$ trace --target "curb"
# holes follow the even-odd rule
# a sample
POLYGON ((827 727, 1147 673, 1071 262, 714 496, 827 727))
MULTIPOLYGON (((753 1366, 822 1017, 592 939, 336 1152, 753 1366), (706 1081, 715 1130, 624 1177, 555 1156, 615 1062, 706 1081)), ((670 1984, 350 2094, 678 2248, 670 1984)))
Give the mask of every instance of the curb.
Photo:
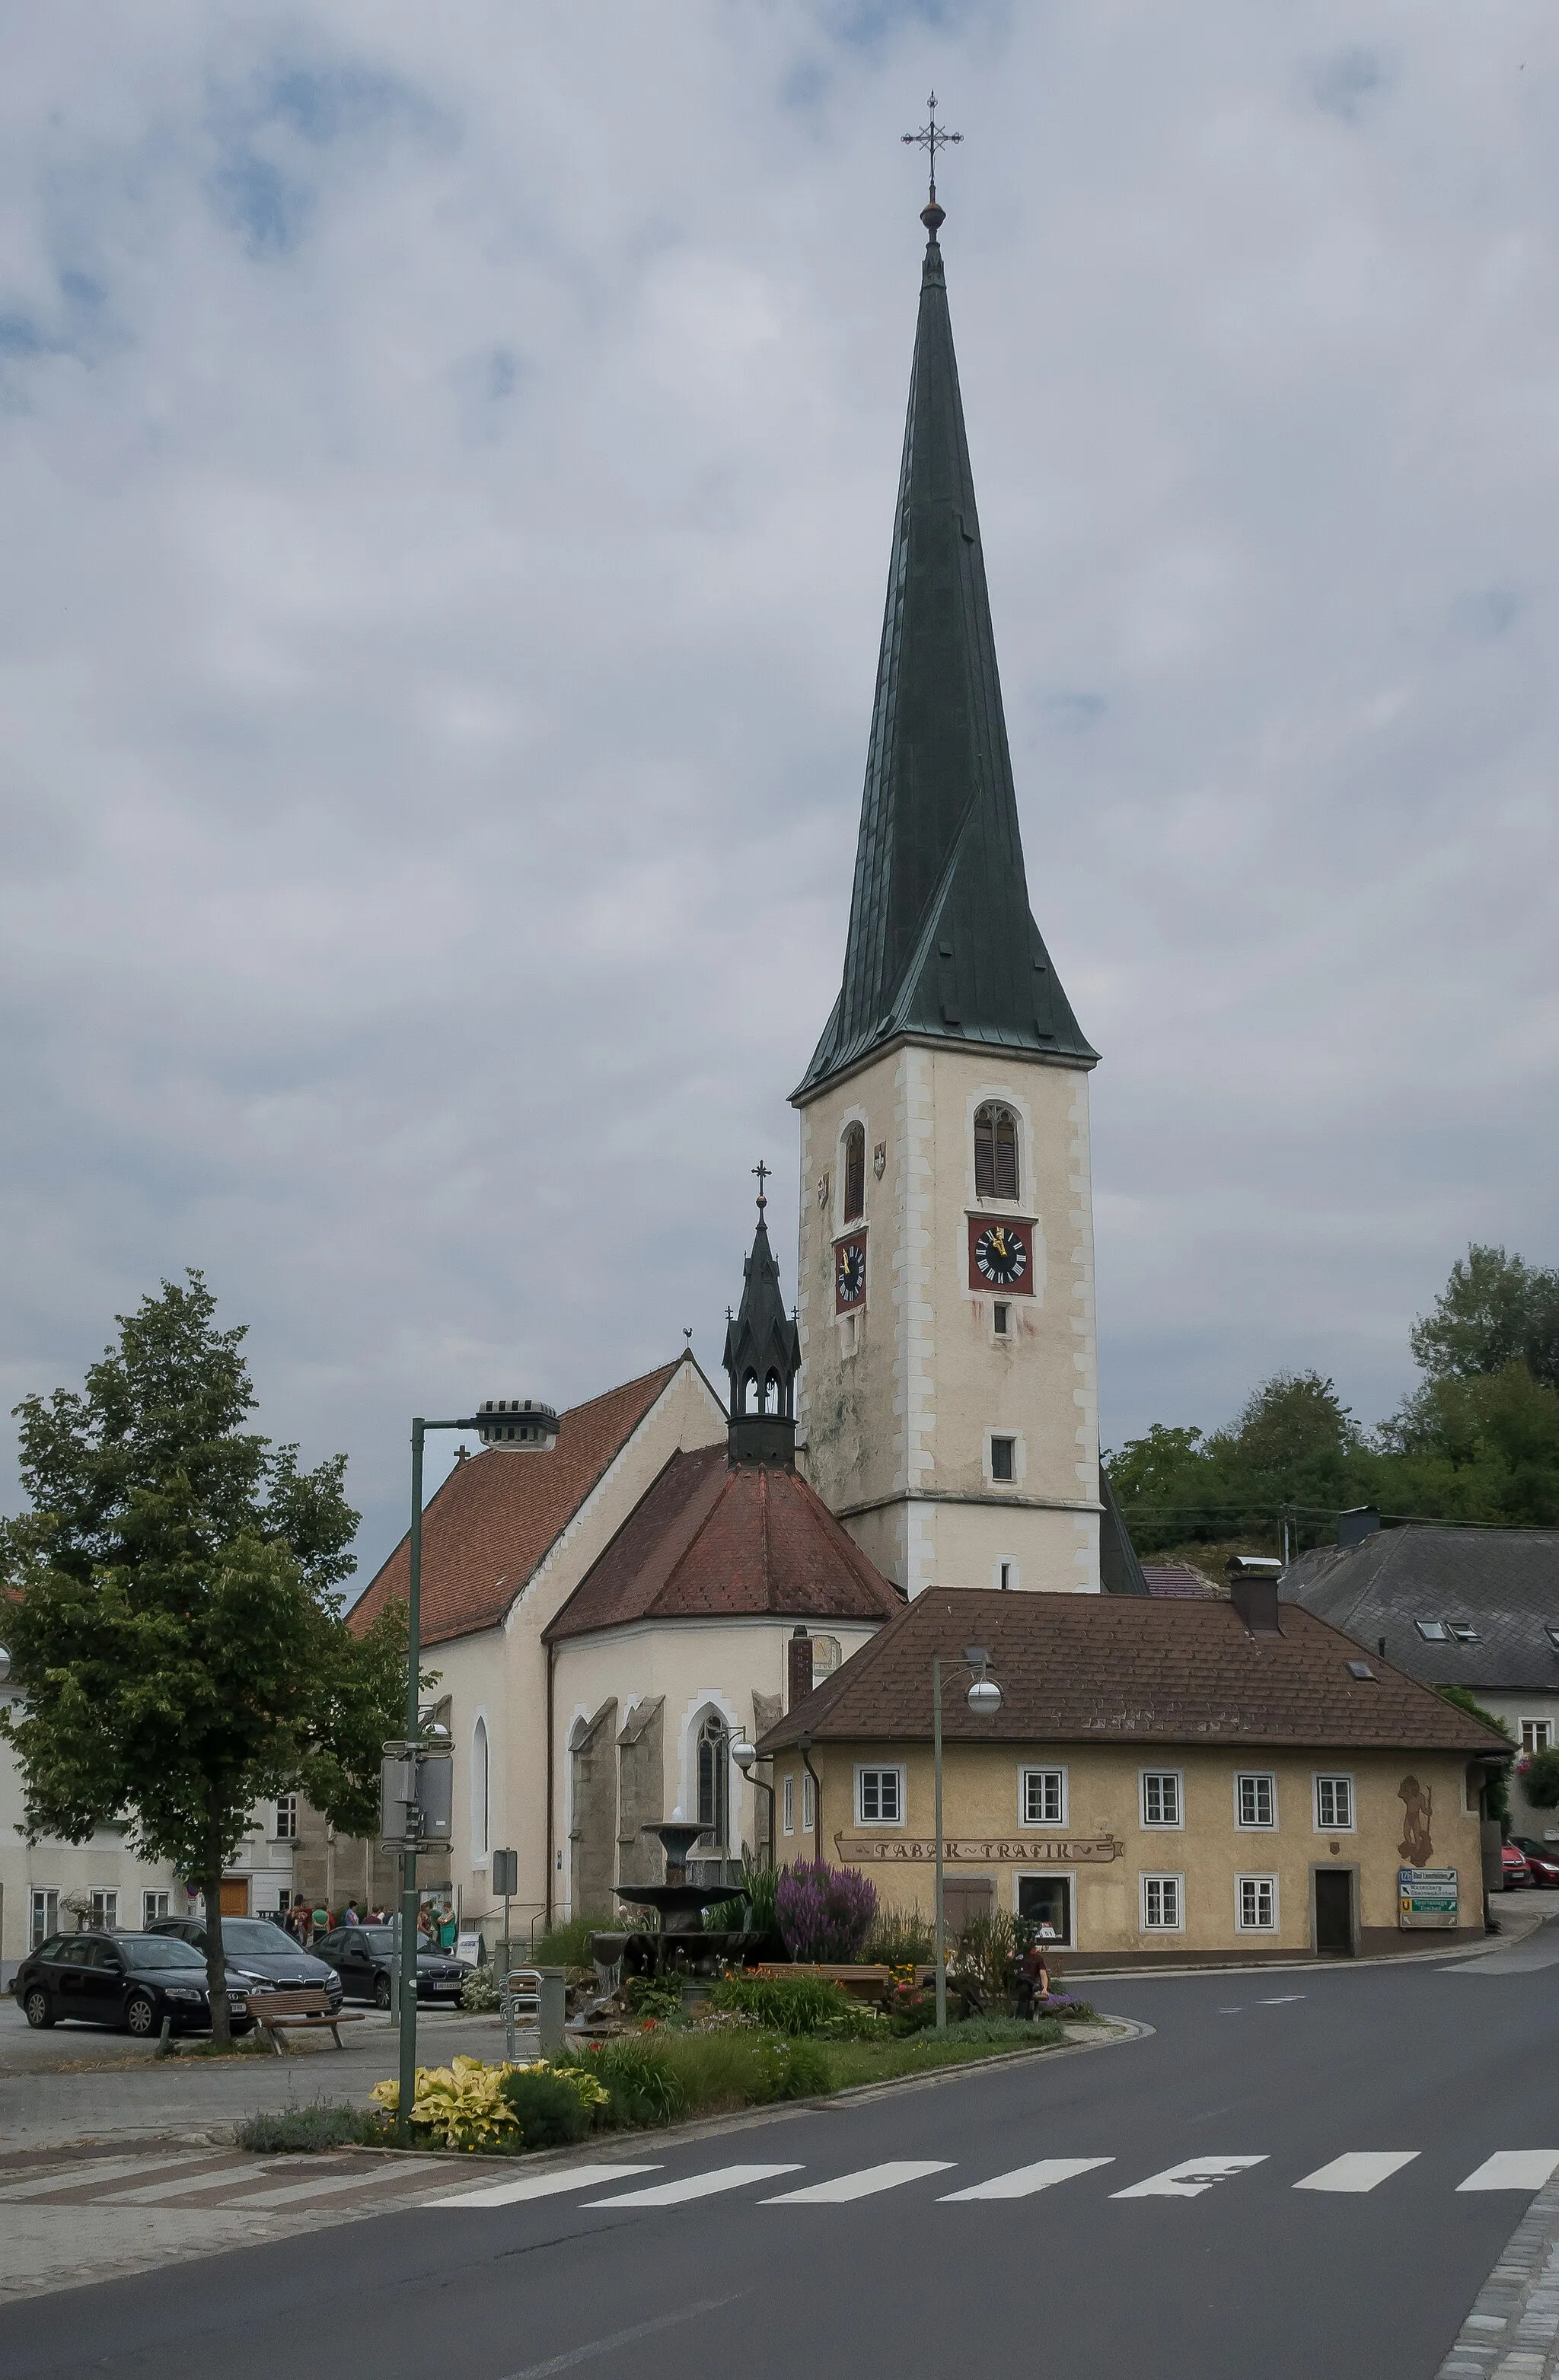
POLYGON ((1559 2332, 1559 2185, 1552 2182, 1535 2196, 1482 2287, 1437 2375, 1437 2380, 1494 2380, 1494 2375, 1506 2375, 1506 2380, 1545 2380, 1553 2370, 1559 2332))

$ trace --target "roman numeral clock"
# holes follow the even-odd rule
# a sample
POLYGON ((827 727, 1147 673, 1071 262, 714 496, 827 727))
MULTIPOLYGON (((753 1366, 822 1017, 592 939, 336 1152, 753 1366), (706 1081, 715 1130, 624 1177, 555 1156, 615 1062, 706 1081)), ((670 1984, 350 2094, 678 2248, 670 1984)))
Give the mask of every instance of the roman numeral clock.
POLYGON ((980 1214, 968 1217, 969 1285, 972 1290, 1002 1293, 1007 1296, 1033 1294, 1032 1220, 1021 1219, 989 1219, 980 1214))

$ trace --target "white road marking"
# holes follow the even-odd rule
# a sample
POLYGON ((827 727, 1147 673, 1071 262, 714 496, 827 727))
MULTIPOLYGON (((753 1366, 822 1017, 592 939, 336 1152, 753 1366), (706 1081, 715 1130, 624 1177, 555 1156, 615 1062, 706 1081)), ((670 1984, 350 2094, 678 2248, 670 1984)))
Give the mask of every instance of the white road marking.
POLYGON ((197 2172, 143 2186, 104 2193, 96 2203, 116 2205, 153 2204, 183 2194, 233 2187, 248 2180, 265 2178, 272 2172, 296 2164, 314 2162, 311 2153, 301 2153, 265 2160, 257 2166, 228 2164, 213 2170, 197 2172))
POLYGON ((494 2206, 537 2200, 568 2192, 576 2188, 664 2169, 659 2164, 596 2163, 554 2170, 428 2200, 427 2205, 457 2207, 494 2206))
POLYGON ((815 2185, 805 2187, 763 2200, 763 2204, 833 2204, 848 2203, 895 2188, 932 2173, 950 2170, 954 2160, 902 2160, 885 2162, 815 2185))
POLYGON ((1458 2185, 1458 2192, 1517 2190, 1534 2192, 1543 2188, 1559 2168, 1559 2151, 1505 2151, 1493 2153, 1458 2185))
POLYGON ((1114 2200, 1160 2196, 1184 2199, 1200 2195, 1214 2183, 1268 2160, 1265 2154, 1258 2155, 1205 2156, 1188 2159, 1122 2191, 1110 2194, 1114 2200))
POLYGON ((1298 2190, 1342 2193, 1367 2193, 1418 2157, 1420 2152, 1367 2152, 1343 2154, 1292 2185, 1298 2190))
POLYGON ((180 2162, 201 2170, 211 2160, 193 2151, 184 2159, 171 2158, 165 2150, 157 2155, 131 2157, 126 2156, 88 2159, 57 2168, 45 2174, 33 2174, 23 2180, 0 2185, 0 2201, 22 2200, 57 2191, 114 2180, 119 2181, 138 2173, 166 2172, 170 2162, 180 2162))
POLYGON ((539 2380, 619 2348, 737 2301, 747 2291, 719 2300, 700 2301, 671 2313, 657 2317, 556 2355, 507 2376, 507 2380, 539 2380))
POLYGON ((1234 2005, 1220 2007, 1217 2013, 1224 2014, 1230 2014, 1243 2012, 1244 2004, 1234 2004, 1234 2005))
POLYGON ((248 2194, 233 2203, 236 2209, 245 2210, 299 2203, 349 2190, 395 2181, 409 2182, 420 2188, 424 2178, 414 2167, 399 2163, 328 2177, 248 2194))
POLYGON ((986 2182, 944 2196, 936 2203, 946 2204, 1021 2199, 1114 2161, 1112 2157, 1049 2158, 995 2176, 986 2182))
POLYGON ((1258 2002, 1258 2005, 1274 2007, 1294 2004, 1304 1999, 1308 1996, 1300 1994, 1289 1994, 1266 1998, 1258 2002))
POLYGON ((584 2203, 590 2208, 638 2205, 650 2206, 676 2205, 719 2193, 802 2169, 798 2163, 780 2164, 743 2164, 715 2169, 678 2180, 584 2203))

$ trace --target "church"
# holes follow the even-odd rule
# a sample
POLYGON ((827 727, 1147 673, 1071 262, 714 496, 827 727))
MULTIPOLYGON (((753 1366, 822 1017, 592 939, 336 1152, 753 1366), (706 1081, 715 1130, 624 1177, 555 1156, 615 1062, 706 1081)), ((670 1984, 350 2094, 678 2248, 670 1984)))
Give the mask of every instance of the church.
MULTIPOLYGON (((1100 1465, 1089 1124, 1089 1046, 1030 911, 933 192, 929 207, 911 382, 841 990, 792 1099, 800 1115, 801 1219, 794 1314, 768 1234, 762 1182, 740 1302, 726 1335, 723 1399, 689 1354, 559 1415, 529 1400, 484 1407, 484 1451, 457 1465, 426 1509, 421 1637, 456 1757, 455 1826, 447 1873, 421 1878, 492 1935, 491 1851, 518 1852, 516 1931, 613 1909, 612 1884, 651 1878, 645 1828, 676 1813, 705 1824, 704 1865, 815 1852, 822 1828, 806 1804, 777 1820, 770 1766, 734 1758, 928 1588, 1147 1595, 1100 1465)), ((354 1609, 358 1627, 408 1592, 404 1541, 354 1609)))

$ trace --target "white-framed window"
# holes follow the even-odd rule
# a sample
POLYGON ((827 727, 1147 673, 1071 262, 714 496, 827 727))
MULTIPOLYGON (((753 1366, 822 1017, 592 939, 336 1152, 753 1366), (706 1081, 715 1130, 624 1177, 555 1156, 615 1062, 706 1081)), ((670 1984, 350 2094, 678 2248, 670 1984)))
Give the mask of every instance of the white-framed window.
POLYGON ((993 1433, 989 1439, 991 1477, 993 1481, 1009 1483, 1016 1478, 1016 1440, 1013 1437, 993 1433))
POLYGON ((142 1894, 142 1930, 149 1928, 153 1924, 169 1916, 169 1894, 165 1891, 144 1890, 142 1894))
POLYGON ((993 1302, 992 1309, 992 1325, 993 1336, 998 1338, 1007 1338, 1011 1336, 1010 1322, 1011 1309, 1009 1302, 998 1300, 993 1302))
POLYGON ((905 1768, 895 1767, 859 1767, 856 1771, 857 1822, 867 1825, 900 1825, 904 1823, 906 1801, 905 1768))
POLYGON ((1550 1719, 1523 1718, 1519 1722, 1521 1749, 1523 1755, 1530 1755, 1549 1750, 1553 1745, 1553 1723, 1550 1719))
POLYGON ((1276 1931, 1278 1924, 1278 1878, 1271 1874, 1236 1876, 1236 1928, 1242 1931, 1276 1931))
POLYGON ((795 1831, 795 1778, 793 1773, 786 1773, 782 1782, 782 1831, 786 1835, 793 1835, 795 1831))
POLYGON ((1317 1775, 1315 1779, 1315 1826, 1319 1832, 1352 1831, 1355 1824, 1354 1780, 1350 1775, 1317 1775))
POLYGON ((1062 1768, 1022 1768, 1019 1777, 1019 1821, 1026 1827, 1064 1826, 1066 1822, 1066 1771, 1062 1768))
POLYGON ((46 1939, 57 1933, 59 1892, 57 1888, 32 1888, 30 1894, 30 1948, 35 1949, 46 1939))
POLYGON ((1142 1827, 1154 1828, 1180 1828, 1183 1824, 1183 1791, 1180 1772, 1144 1771, 1140 1774, 1140 1810, 1142 1827))
POLYGON ((803 1772, 802 1784, 802 1832, 810 1833, 816 1828, 814 1779, 810 1772, 803 1772))
POLYGON ((1184 1877, 1177 1874, 1144 1875, 1140 1878, 1141 1929, 1148 1932, 1180 1932, 1184 1925, 1184 1877))
POLYGON ((118 1928, 118 1894, 116 1889, 98 1888, 89 1890, 89 1924, 93 1930, 113 1932, 118 1928))
POLYGON ((276 1803, 275 1840, 297 1840, 298 1832, 298 1798, 295 1793, 279 1796, 276 1803))
POLYGON ((1236 1824, 1243 1829, 1273 1829, 1276 1825, 1276 1802, 1275 1777, 1265 1773, 1241 1773, 1236 1776, 1236 1824))

